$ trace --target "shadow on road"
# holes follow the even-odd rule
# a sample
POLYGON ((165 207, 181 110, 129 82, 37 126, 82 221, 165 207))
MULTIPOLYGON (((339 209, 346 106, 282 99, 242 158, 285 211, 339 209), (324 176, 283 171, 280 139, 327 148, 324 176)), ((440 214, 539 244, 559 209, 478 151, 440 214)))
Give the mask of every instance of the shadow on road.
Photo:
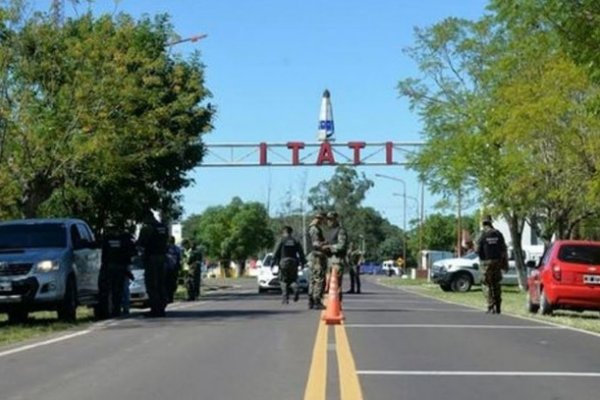
POLYGON ((266 310, 244 309, 227 309, 225 310, 177 310, 167 311, 167 316, 163 318, 145 318, 138 314, 132 318, 128 318, 119 324, 107 326, 105 329, 110 330, 118 330, 140 328, 144 328, 154 324, 164 326, 172 325, 177 326, 191 324, 195 325, 199 323, 204 324, 228 322, 233 323, 246 322, 249 320, 261 319, 273 317, 280 317, 287 318, 288 315, 303 313, 303 310, 266 310))

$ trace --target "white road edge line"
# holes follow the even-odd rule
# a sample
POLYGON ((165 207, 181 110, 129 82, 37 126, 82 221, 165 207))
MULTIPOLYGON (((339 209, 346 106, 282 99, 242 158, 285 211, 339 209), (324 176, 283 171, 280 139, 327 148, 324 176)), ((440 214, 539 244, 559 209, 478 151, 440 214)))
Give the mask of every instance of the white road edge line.
POLYGON ((496 376, 519 377, 591 377, 595 378, 600 377, 600 372, 546 372, 542 371, 538 372, 526 371, 404 371, 382 370, 360 370, 356 372, 359 375, 377 375, 400 376, 496 376))
POLYGON ((454 329, 487 329, 530 330, 562 330, 566 328, 561 327, 530 325, 468 325, 446 324, 344 324, 348 328, 431 328, 454 329))
MULTIPOLYGON (((0 358, 10 355, 41 347, 82 336, 105 328, 114 326, 137 319, 141 316, 134 315, 133 318, 117 319, 110 319, 94 323, 87 329, 78 331, 43 341, 6 350, 0 352, 0 358)), ((201 305, 212 302, 209 299, 208 301, 204 301, 188 303, 183 303, 180 305, 176 305, 166 310, 168 311, 174 311, 192 307, 196 305, 201 305)))
POLYGON ((4 357, 10 355, 32 349, 63 341, 64 341, 91 333, 94 329, 86 329, 86 330, 75 332, 70 334, 57 337, 52 339, 23 346, 0 352, 0 357, 4 357))
MULTIPOLYGON (((576 328, 547 321, 539 320, 534 318, 530 318, 525 316, 521 316, 509 313, 502 314, 517 319, 519 319, 546 325, 563 328, 564 330, 568 330, 600 338, 600 333, 591 332, 583 329, 576 328)), ((484 311, 484 309, 475 307, 453 302, 448 300, 440 299, 433 296, 428 295, 412 291, 405 289, 397 288, 397 290, 407 293, 413 294, 427 298, 434 299, 440 302, 445 303, 480 311, 484 311)), ((375 283, 385 287, 390 287, 380 283, 375 283)))

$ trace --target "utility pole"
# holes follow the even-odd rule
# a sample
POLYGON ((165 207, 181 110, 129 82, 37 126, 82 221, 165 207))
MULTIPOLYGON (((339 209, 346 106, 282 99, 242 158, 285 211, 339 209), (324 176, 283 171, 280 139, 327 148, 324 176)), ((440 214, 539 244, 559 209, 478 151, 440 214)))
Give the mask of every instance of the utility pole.
POLYGON ((424 226, 423 228, 424 220, 424 192, 425 182, 421 180, 421 205, 420 210, 419 237, 419 246, 420 254, 422 253, 423 249, 423 234, 424 226))
POLYGON ((462 257, 462 232, 461 211, 461 190, 459 187, 458 192, 458 197, 457 201, 458 205, 457 214, 457 255, 459 258, 462 257))
POLYGON ((53 18, 55 25, 59 26, 63 23, 64 17, 64 0, 52 0, 52 2, 51 9, 53 18))

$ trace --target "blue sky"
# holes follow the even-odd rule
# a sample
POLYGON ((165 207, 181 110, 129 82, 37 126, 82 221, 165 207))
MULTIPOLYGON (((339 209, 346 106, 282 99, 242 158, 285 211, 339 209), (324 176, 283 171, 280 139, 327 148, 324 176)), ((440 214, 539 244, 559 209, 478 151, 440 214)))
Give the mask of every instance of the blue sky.
MULTIPOLYGON (((343 0, 252 0, 121 0, 116 4, 110 0, 97 1, 92 6, 96 13, 120 11, 135 15, 169 13, 176 31, 184 38, 204 32, 209 36, 202 41, 174 46, 171 51, 187 54, 200 49, 206 69, 206 84, 213 94, 211 101, 218 109, 214 130, 204 138, 207 143, 250 142, 315 141, 321 94, 327 87, 331 93, 338 141, 362 140, 367 142, 420 140, 421 124, 417 115, 410 111, 406 99, 399 98, 396 86, 401 79, 419 74, 414 64, 401 50, 414 42, 413 28, 429 26, 449 16, 477 18, 484 13, 487 0, 375 0, 371 1, 343 0)), ((183 191, 185 215, 202 212, 208 206, 226 204, 236 195, 247 201, 270 202, 270 213, 276 215, 287 191, 292 190, 297 198, 301 197, 301 182, 306 179, 307 189, 330 177, 334 171, 333 167, 226 168, 200 168, 190 173, 197 183, 183 191)), ((396 167, 360 167, 359 171, 375 182, 364 204, 374 207, 393 223, 402 226, 402 199, 391 194, 401 192, 401 184, 374 177, 375 173, 395 176, 407 181, 407 195, 417 197, 419 190, 415 172, 396 167)), ((436 199, 426 193, 426 213, 431 212, 436 199)), ((50 0, 32 0, 34 7, 43 9, 48 7, 50 0)), ((408 220, 416 215, 415 203, 408 200, 408 220)), ((73 15, 73 9, 67 0, 66 15, 73 15)), ((79 5, 80 12, 88 7, 79 5)))

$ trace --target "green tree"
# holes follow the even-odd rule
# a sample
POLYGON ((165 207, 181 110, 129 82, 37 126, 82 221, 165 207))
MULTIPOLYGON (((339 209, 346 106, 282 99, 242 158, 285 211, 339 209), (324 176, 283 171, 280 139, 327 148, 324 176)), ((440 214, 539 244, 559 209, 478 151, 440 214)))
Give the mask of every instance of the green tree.
POLYGON ((202 244, 206 251, 207 257, 220 260, 223 268, 227 269, 231 260, 237 261, 239 268, 238 274, 243 274, 245 260, 249 257, 268 247, 272 247, 274 243, 274 236, 270 226, 270 220, 265 207, 261 203, 253 202, 244 203, 241 199, 236 197, 226 206, 210 207, 200 215, 192 216, 183 222, 184 236, 195 240, 202 244))
POLYGON ((345 166, 338 166, 332 178, 326 181, 321 181, 314 187, 309 190, 308 203, 314 210, 333 211, 338 212, 345 227, 348 231, 349 236, 353 240, 357 240, 359 234, 363 234, 365 226, 359 217, 359 212, 362 202, 365 198, 366 192, 373 186, 373 182, 367 178, 364 174, 361 175, 353 168, 345 166))
MULTIPOLYGON (((550 29, 527 30, 508 21, 501 12, 474 22, 451 18, 417 33, 417 43, 410 51, 423 72, 420 79, 409 78, 401 82, 400 90, 420 112, 425 124, 424 134, 428 144, 423 152, 416 157, 413 164, 435 191, 456 191, 463 187, 475 189, 482 203, 494 213, 503 215, 510 225, 512 243, 519 256, 524 221, 528 218, 533 226, 539 226, 546 239, 555 234, 559 237, 570 237, 578 223, 597 212, 594 189, 597 166, 598 141, 595 134, 597 123, 592 114, 594 94, 598 92, 581 67, 577 66, 560 47, 558 35, 550 29)), ((524 287, 524 260, 517 259, 521 282, 524 287)))
POLYGON ((63 25, 56 25, 49 14, 36 13, 30 18, 11 24, 5 11, 0 17, 2 57, 0 61, 2 89, 0 96, 0 162, 1 210, 15 217, 76 215, 87 219, 98 227, 108 221, 138 220, 148 208, 163 210, 170 218, 178 215, 178 191, 190 183, 186 173, 201 162, 203 151, 201 135, 211 129, 212 108, 200 105, 210 94, 204 86, 203 67, 197 54, 187 59, 170 56, 166 46, 173 34, 168 16, 144 17, 137 21, 126 15, 94 17, 91 13, 67 20, 63 25))

